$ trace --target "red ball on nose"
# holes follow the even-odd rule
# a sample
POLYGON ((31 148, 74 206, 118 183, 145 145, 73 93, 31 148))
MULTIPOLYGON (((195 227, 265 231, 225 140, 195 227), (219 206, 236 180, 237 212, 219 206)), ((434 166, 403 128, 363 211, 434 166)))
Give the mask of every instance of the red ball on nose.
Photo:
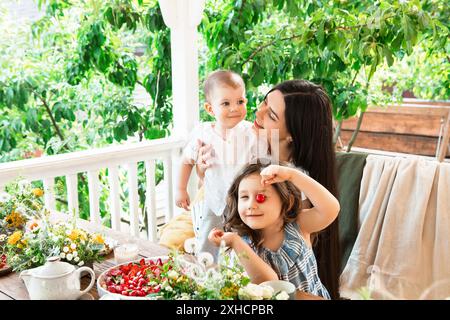
POLYGON ((258 203, 263 203, 266 199, 265 195, 261 194, 257 194, 255 198, 258 203))

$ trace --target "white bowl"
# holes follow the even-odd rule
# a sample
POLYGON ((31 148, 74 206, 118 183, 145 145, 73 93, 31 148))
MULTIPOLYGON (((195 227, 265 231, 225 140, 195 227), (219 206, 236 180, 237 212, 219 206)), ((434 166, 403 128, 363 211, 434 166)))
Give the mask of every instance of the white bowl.
MULTIPOLYGON (((140 259, 131 261, 119 264, 106 270, 101 273, 97 280, 97 288, 98 294, 100 299, 111 300, 147 300, 150 298, 145 297, 127 296, 107 291, 108 290, 101 285, 105 285, 105 278, 107 273, 113 269, 117 268, 123 265, 126 265, 130 263, 139 263, 140 259), (102 299, 103 295, 106 297, 102 299)), ((151 260, 155 261, 159 259, 163 261, 168 259, 168 256, 156 256, 154 257, 144 258, 145 261, 149 261, 151 260)))

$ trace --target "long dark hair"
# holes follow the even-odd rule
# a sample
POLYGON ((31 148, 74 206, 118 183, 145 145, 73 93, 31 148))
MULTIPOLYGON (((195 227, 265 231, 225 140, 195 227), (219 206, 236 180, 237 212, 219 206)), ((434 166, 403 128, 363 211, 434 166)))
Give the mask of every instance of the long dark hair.
MULTIPOLYGON (((320 86, 305 80, 291 80, 280 83, 268 92, 278 90, 284 95, 286 127, 292 138, 290 145, 290 160, 295 166, 300 167, 308 171, 309 176, 324 186, 331 193, 338 199, 337 183, 335 163, 335 153, 332 141, 333 132, 332 119, 332 106, 329 98, 324 89, 320 86)), ((339 243, 338 217, 332 224, 314 236, 313 248, 318 264, 319 277, 328 290, 333 299, 339 299, 340 248, 339 243)))
MULTIPOLYGON (((241 219, 238 211, 239 187, 242 180, 254 174, 258 174, 270 164, 264 164, 259 160, 253 163, 247 165, 238 173, 229 189, 227 196, 227 206, 225 212, 225 223, 224 230, 237 232, 241 236, 248 236, 257 250, 261 248, 263 241, 261 230, 254 230, 247 226, 241 219)), ((302 199, 300 190, 290 181, 283 181, 285 182, 274 183, 272 185, 279 196, 281 201, 281 213, 283 220, 283 226, 287 223, 295 220, 302 207, 302 199)))

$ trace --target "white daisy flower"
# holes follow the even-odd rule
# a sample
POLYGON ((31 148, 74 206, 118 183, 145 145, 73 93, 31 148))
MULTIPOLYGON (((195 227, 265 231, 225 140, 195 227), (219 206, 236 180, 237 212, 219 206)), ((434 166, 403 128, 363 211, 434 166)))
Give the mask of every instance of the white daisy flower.
POLYGON ((274 298, 277 300, 287 300, 289 299, 289 295, 284 291, 282 291, 274 298))
POLYGON ((244 287, 239 289, 238 294, 241 299, 248 300, 262 300, 263 298, 262 296, 263 292, 262 287, 256 284, 250 283, 244 287))
POLYGON ((174 270, 170 270, 167 275, 168 277, 169 278, 175 280, 178 278, 179 274, 174 270))
POLYGON ((24 179, 18 182, 18 184, 19 190, 21 191, 27 187, 30 183, 30 181, 25 179, 24 179))
POLYGON ((8 193, 4 192, 0 193, 0 203, 5 203, 11 199, 11 197, 8 193))
POLYGON ((198 256, 198 260, 202 265, 206 267, 210 266, 214 263, 214 259, 212 255, 208 252, 201 252, 198 256))
POLYGON ((74 256, 74 261, 77 262, 81 259, 77 256, 75 258, 74 256))
POLYGON ((179 300, 191 300, 191 299, 190 295, 186 293, 182 293, 179 298, 179 300))
POLYGON ((66 255, 63 251, 61 254, 60 252, 60 257, 63 259, 65 259, 66 255))
POLYGON ((262 293, 262 297, 265 299, 271 299, 274 293, 274 289, 272 287, 264 285, 261 285, 262 289, 263 287, 262 293))
POLYGON ((197 244, 197 242, 195 238, 188 238, 190 239, 186 239, 184 243, 184 249, 186 253, 190 253, 191 254, 196 252, 197 244))
POLYGON ((66 259, 67 261, 71 261, 73 257, 73 255, 69 253, 69 254, 66 255, 66 259))
POLYGON ((75 258, 76 257, 78 256, 78 252, 77 251, 73 251, 72 254, 75 258))
POLYGON ((69 252, 69 249, 66 245, 63 249, 63 253, 64 251, 65 253, 69 252))
POLYGON ((78 264, 78 266, 83 266, 84 265, 84 261, 80 261, 78 264))
POLYGON ((76 244, 75 243, 71 243, 70 248, 73 250, 77 249, 76 248, 76 244))
POLYGON ((164 289, 165 291, 172 292, 173 290, 174 289, 170 286, 166 286, 164 289))

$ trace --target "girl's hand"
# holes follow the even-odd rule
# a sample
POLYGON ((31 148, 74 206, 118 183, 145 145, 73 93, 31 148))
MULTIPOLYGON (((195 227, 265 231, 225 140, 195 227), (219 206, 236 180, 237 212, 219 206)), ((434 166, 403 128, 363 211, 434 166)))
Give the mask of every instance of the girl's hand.
POLYGON ((178 189, 175 198, 175 202, 177 206, 178 207, 182 208, 188 211, 190 211, 190 198, 188 192, 184 189, 178 189))
POLYGON ((217 246, 220 246, 221 240, 225 241, 225 245, 229 247, 233 247, 233 244, 235 240, 238 235, 236 233, 232 232, 225 232, 217 228, 213 228, 210 232, 208 236, 209 241, 217 246))
POLYGON ((263 186, 288 180, 292 179, 291 178, 292 174, 291 170, 293 169, 284 166, 274 165, 270 165, 262 170, 260 174, 261 176, 261 183, 263 186))

